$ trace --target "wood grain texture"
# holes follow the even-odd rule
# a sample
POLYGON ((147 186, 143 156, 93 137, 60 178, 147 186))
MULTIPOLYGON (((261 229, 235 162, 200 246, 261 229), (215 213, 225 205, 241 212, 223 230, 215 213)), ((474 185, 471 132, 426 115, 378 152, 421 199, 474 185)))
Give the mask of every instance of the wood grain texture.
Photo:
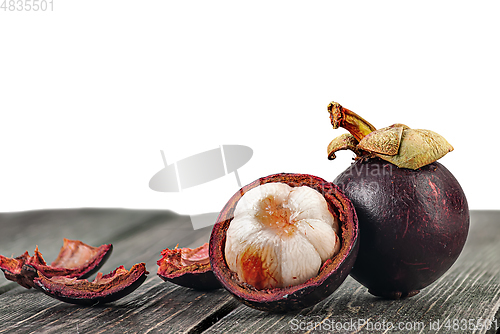
POLYGON ((150 275, 140 288, 128 296, 113 303, 94 307, 84 307, 63 303, 34 290, 27 290, 14 284, 2 292, 1 287, 9 284, 0 273, 0 333, 59 333, 63 332, 82 333, 209 333, 384 333, 399 332, 422 333, 495 333, 495 329, 461 330, 454 331, 445 327, 447 320, 452 327, 454 320, 485 319, 496 320, 499 325, 500 291, 500 211, 472 211, 470 235, 464 250, 456 263, 443 277, 414 297, 404 300, 384 300, 371 296, 365 288, 349 277, 337 291, 323 302, 299 312, 284 314, 271 314, 254 310, 236 302, 224 289, 207 292, 196 291, 164 282, 156 276, 157 264, 162 249, 174 247, 178 242, 180 247, 196 247, 209 240, 210 228, 193 231, 188 218, 171 212, 103 209, 79 209, 21 213, 0 215, 0 248, 4 255, 29 250, 37 243, 48 261, 56 257, 64 237, 80 239, 94 245, 113 242, 114 252, 101 271, 107 273, 121 264, 128 268, 136 262, 146 262, 150 275), (377 330, 371 326, 386 324, 409 326, 414 330, 377 330), (429 326, 438 322, 442 328, 433 330, 429 326), (336 330, 338 323, 349 328, 336 330), (353 327, 364 321, 366 326, 353 327))
MULTIPOLYGON (((93 243, 113 243, 114 249, 112 255, 100 271, 106 273, 123 264, 127 268, 138 262, 145 262, 150 274, 144 284, 131 294, 113 303, 92 307, 85 307, 68 304, 51 298, 34 289, 28 290, 16 285, 13 289, 0 294, 0 333, 30 333, 35 332, 58 333, 64 332, 123 333, 198 332, 238 306, 237 302, 223 289, 207 292, 202 292, 178 286, 160 279, 156 274, 157 267, 156 261, 160 259, 160 251, 167 247, 172 248, 178 244, 182 247, 196 247, 208 241, 211 227, 193 231, 188 217, 176 215, 169 212, 144 212, 132 214, 128 225, 112 234, 96 227, 92 232, 86 231, 85 237, 93 243)), ((84 210, 78 214, 76 220, 85 220, 88 226, 108 226, 114 227, 119 223, 112 221, 117 218, 123 220, 122 212, 113 211, 111 215, 106 210, 90 213, 84 210)), ((51 234, 40 236, 30 235, 28 239, 47 244, 59 242, 60 233, 51 234)), ((43 213, 53 223, 55 214, 43 213)), ((38 224, 45 226, 44 220, 38 220, 38 224)))
MULTIPOLYGON (((347 333, 399 332, 429 333, 446 333, 453 332, 453 327, 446 328, 447 320, 452 327, 456 318, 459 322, 459 329, 454 333, 486 333, 486 329, 474 330, 474 327, 461 329, 462 319, 469 320, 487 319, 496 321, 500 325, 497 313, 500 306, 500 212, 472 212, 471 228, 468 240, 460 257, 448 272, 437 281, 414 297, 402 300, 384 300, 370 295, 364 287, 349 277, 339 289, 322 303, 310 308, 294 314, 269 314, 244 307, 239 307, 208 329, 207 333, 239 332, 244 333, 314 333, 328 332, 347 333), (374 330, 385 323, 390 328, 389 322, 393 324, 395 330, 374 330), (430 324, 436 325, 438 320, 441 327, 431 331, 430 324), (400 323, 405 327, 401 331, 398 327, 400 323)), ((495 329, 489 331, 494 334, 495 329)))

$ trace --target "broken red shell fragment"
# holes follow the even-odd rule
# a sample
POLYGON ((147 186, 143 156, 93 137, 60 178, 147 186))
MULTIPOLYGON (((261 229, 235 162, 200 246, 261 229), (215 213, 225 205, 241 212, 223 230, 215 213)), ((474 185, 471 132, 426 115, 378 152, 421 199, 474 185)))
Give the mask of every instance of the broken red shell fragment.
POLYGON ((188 248, 178 248, 177 246, 173 249, 166 249, 161 252, 162 258, 157 261, 158 267, 157 275, 165 281, 168 281, 182 286, 199 290, 209 290, 221 288, 221 285, 212 272, 208 253, 209 243, 205 244, 194 249, 188 248))
POLYGON ((55 261, 48 265, 45 261, 37 246, 32 257, 27 251, 22 255, 15 258, 7 258, 0 255, 0 267, 4 272, 6 278, 16 282, 28 289, 33 287, 33 280, 41 272, 45 277, 64 276, 70 278, 86 278, 98 271, 109 257, 112 251, 112 244, 107 244, 97 247, 93 247, 77 240, 70 240, 65 238, 59 254, 55 261))
POLYGON ((4 256, 0 255, 0 268, 4 273, 6 279, 16 282, 27 289, 31 289, 31 281, 22 274, 22 269, 23 265, 30 256, 29 255, 28 250, 22 255, 15 258, 8 258, 4 256))
POLYGON ((96 247, 92 247, 78 240, 70 240, 65 238, 59 254, 55 261, 48 265, 44 261, 37 247, 35 251, 35 255, 28 259, 22 269, 25 270, 27 265, 33 267, 47 277, 60 276, 64 276, 70 278, 86 278, 97 272, 111 254, 112 250, 112 244, 107 244, 96 247))
POLYGON ((98 273, 96 278, 91 282, 85 279, 80 279, 57 276, 49 278, 39 272, 37 277, 32 280, 35 286, 49 296, 68 303, 84 305, 94 305, 107 303, 115 301, 129 294, 138 288, 145 280, 149 273, 146 269, 145 263, 137 263, 130 270, 126 270, 123 265, 106 275, 98 273))

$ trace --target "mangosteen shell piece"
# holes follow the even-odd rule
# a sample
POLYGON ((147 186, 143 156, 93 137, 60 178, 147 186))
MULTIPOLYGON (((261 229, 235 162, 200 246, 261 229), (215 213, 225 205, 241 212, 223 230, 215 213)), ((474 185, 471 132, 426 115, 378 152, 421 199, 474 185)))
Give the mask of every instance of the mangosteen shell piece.
POLYGON ((248 306, 263 311, 279 313, 302 309, 316 304, 331 295, 342 283, 348 275, 355 261, 358 250, 358 226, 356 213, 352 204, 337 186, 313 175, 301 174, 280 173, 261 178, 245 186, 235 193, 224 207, 219 215, 212 231, 209 247, 211 267, 216 277, 227 290, 238 300, 248 306), (299 285, 281 288, 258 290, 249 285, 239 281, 235 273, 230 270, 225 259, 225 253, 226 233, 232 220, 237 203, 246 192, 256 187, 270 182, 280 182, 285 183, 292 187, 309 186, 322 194, 327 202, 331 213, 339 218, 339 222, 341 247, 340 251, 322 265, 318 275, 299 285))
POLYGON ((370 294, 386 298, 397 299, 412 296, 441 277, 454 263, 462 251, 468 234, 470 218, 466 197, 460 185, 453 175, 442 164, 435 162, 415 170, 398 167, 378 158, 372 158, 356 161, 333 181, 341 188, 354 205, 359 220, 360 246, 356 262, 350 274, 356 280, 369 289, 370 294))
POLYGON ((86 278, 98 271, 111 255, 113 248, 112 244, 105 244, 98 247, 93 247, 77 240, 71 240, 64 238, 63 245, 60 250, 58 257, 48 266, 37 246, 32 257, 26 252, 22 255, 13 259, 10 259, 0 255, 0 267, 4 272, 6 278, 16 282, 22 286, 29 289, 34 286, 32 281, 40 273, 47 277, 60 276, 64 276, 70 278, 86 278))
POLYGON ((69 278, 86 278, 98 271, 107 260, 111 254, 113 249, 112 244, 107 244, 96 247, 92 247, 78 240, 70 240, 65 238, 59 254, 55 261, 52 262, 51 265, 47 265, 37 247, 33 256, 28 259, 23 266, 22 271, 23 275, 32 280, 40 273, 46 277, 63 276, 69 278))
POLYGON ((91 282, 85 279, 70 278, 57 276, 49 278, 40 273, 38 277, 33 280, 34 286, 50 297, 69 303, 81 305, 95 305, 107 303, 115 301, 129 294, 138 288, 145 280, 149 274, 146 270, 145 263, 137 263, 128 272, 122 265, 107 275, 98 274, 95 280, 91 282))
POLYGON ((182 286, 202 291, 218 289, 222 287, 220 283, 212 272, 210 262, 207 263, 208 257, 208 243, 194 249, 184 248, 165 249, 161 252, 162 258, 157 261, 158 268, 157 275, 164 280, 182 286), (198 260, 188 255, 185 259, 190 263, 185 263, 183 258, 187 254, 192 254, 198 258, 198 260), (200 253, 204 260, 199 262, 200 253))
POLYGON ((8 258, 0 254, 0 268, 4 273, 6 279, 16 282, 20 285, 31 290, 32 284, 31 280, 26 277, 22 272, 22 268, 24 264, 29 257, 30 257, 27 250, 24 254, 15 258, 8 258))
POLYGON ((104 244, 98 247, 92 247, 78 240, 71 240, 64 238, 63 245, 57 258, 49 265, 53 268, 63 268, 75 270, 64 276, 70 277, 83 278, 88 278, 99 270, 105 263, 110 256, 113 250, 112 244, 104 244), (79 256, 81 258, 79 262, 76 262, 79 256), (84 256, 89 253, 93 256, 84 256))

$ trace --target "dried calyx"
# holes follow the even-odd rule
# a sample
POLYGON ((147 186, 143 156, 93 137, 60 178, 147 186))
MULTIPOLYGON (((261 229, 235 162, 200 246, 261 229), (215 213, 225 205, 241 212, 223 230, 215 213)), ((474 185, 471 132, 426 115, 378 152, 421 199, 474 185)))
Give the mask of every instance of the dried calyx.
POLYGON ((378 130, 372 125, 360 116, 348 109, 335 102, 331 102, 328 107, 332 125, 334 129, 342 127, 349 131, 349 134, 344 134, 332 140, 328 146, 328 158, 331 160, 335 159, 335 153, 339 150, 348 149, 354 152, 358 158, 371 157, 378 157, 401 168, 417 169, 438 160, 454 149, 444 137, 430 130, 412 129, 403 124, 395 124, 378 130))

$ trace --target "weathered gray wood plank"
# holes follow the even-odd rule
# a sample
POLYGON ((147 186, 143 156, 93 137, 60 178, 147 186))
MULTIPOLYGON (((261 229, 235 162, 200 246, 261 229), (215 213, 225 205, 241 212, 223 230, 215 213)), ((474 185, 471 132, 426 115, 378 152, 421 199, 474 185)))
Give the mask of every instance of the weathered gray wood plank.
MULTIPOLYGON (((90 232, 83 229, 91 240, 113 240, 115 251, 102 271, 108 272, 123 263, 127 268, 137 262, 146 262, 150 275, 147 281, 132 294, 114 303, 97 307, 79 307, 54 300, 36 291, 17 287, 0 295, 0 332, 29 333, 33 332, 150 333, 196 333, 204 331, 208 333, 229 332, 259 333, 356 332, 351 322, 364 321, 370 324, 358 329, 360 333, 375 332, 368 327, 391 323, 395 326, 401 324, 421 328, 410 332, 451 332, 444 326, 449 319, 452 327, 454 319, 495 319, 500 323, 497 313, 500 305, 500 212, 473 212, 470 236, 462 254, 457 262, 445 276, 413 298, 400 301, 388 301, 375 298, 367 293, 366 289, 350 278, 327 300, 311 308, 292 314, 273 315, 251 309, 238 303, 224 290, 209 292, 199 292, 164 282, 156 276, 156 263, 162 249, 180 244, 180 246, 195 247, 208 240, 210 228, 193 231, 186 217, 171 217, 153 216, 143 213, 149 223, 142 225, 140 216, 126 228, 107 234, 100 234, 99 228, 90 232), (441 330, 431 330, 428 325, 440 320, 441 330), (335 324, 350 325, 349 330, 335 330, 335 324), (327 325, 334 329, 328 332, 327 325)), ((61 237, 48 232, 43 239, 44 245, 54 241, 55 256, 59 250, 61 237)), ((114 224, 112 215, 106 219, 94 217, 95 221, 88 224, 114 224)), ((484 333, 486 330, 459 330, 460 333, 484 333)), ((85 214, 81 212, 73 219, 79 221, 84 218, 85 214)), ((55 222, 51 228, 57 229, 55 222)))
MULTIPOLYGON (((41 332, 54 333, 67 332, 118 333, 147 332, 151 333, 160 332, 198 332, 207 327, 218 317, 222 317, 239 305, 224 289, 210 292, 202 292, 177 286, 171 283, 165 282, 156 276, 157 267, 156 262, 160 257, 161 249, 174 247, 178 242, 181 247, 196 247, 209 240, 210 228, 193 231, 187 217, 169 215, 165 214, 168 219, 164 219, 163 223, 142 225, 138 219, 139 228, 133 228, 134 232, 122 234, 114 244, 114 252, 101 271, 108 272, 122 264, 128 268, 136 262, 146 262, 150 275, 144 284, 130 295, 111 304, 95 307, 82 307, 64 303, 51 298, 37 291, 17 287, 0 295, 0 333, 22 333, 41 332)), ((109 239, 116 239, 117 234, 110 234, 109 239)), ((107 224, 99 218, 100 223, 107 224)), ((144 217, 150 217, 147 213, 144 217)))
POLYGON ((0 254, 5 255, 20 254, 27 250, 32 254, 34 247, 38 244, 43 253, 57 256, 64 237, 69 239, 90 240, 103 243, 142 224, 148 225, 161 220, 165 221, 179 215, 169 211, 150 210, 107 209, 82 208, 78 209, 46 210, 10 213, 0 213, 0 254))
MULTIPOLYGON (((500 212, 472 212, 470 235, 462 253, 457 262, 443 277, 414 297, 404 300, 384 300, 371 296, 364 287, 349 277, 339 289, 325 301, 311 308, 292 314, 269 314, 251 309, 245 306, 240 306, 208 329, 207 333, 239 332, 244 333, 320 333, 325 332, 348 333, 398 332, 431 333, 485 333, 487 329, 479 329, 469 325, 469 319, 476 323, 478 319, 495 321, 500 326, 497 312, 500 306, 500 212), (430 324, 437 326, 439 320, 440 328, 431 328, 430 324), (393 330, 383 330, 390 327, 390 323, 394 326, 393 330), (400 323, 407 328, 398 329, 400 323), (380 326, 381 331, 376 331, 376 326, 380 326), (464 320, 468 323, 462 328, 464 320)), ((494 327, 490 332, 495 333, 494 327)))
POLYGON ((107 333, 174 333, 197 332, 196 328, 203 328, 205 323, 214 319, 219 315, 221 317, 237 306, 237 302, 222 289, 210 292, 200 292, 160 281, 157 277, 152 277, 132 294, 114 303, 95 307, 82 307, 58 302, 39 292, 31 290, 27 290, 14 294, 0 296, 0 302, 10 304, 9 308, 18 310, 0 310, 0 333, 30 333, 35 332, 58 333, 64 332, 107 333))

